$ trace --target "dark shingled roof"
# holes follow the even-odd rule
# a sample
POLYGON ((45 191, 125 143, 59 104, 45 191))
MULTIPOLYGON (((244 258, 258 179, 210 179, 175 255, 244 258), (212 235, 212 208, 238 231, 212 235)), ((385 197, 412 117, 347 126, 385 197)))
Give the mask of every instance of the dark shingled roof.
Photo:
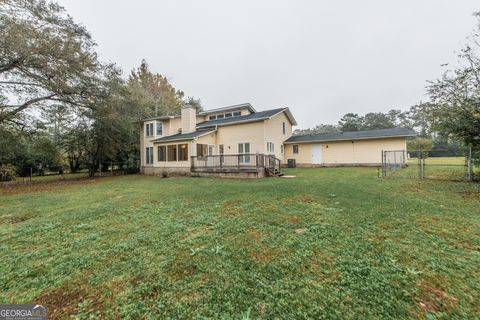
POLYGON ((416 136, 415 132, 410 129, 406 128, 394 128, 390 129, 386 129, 363 131, 356 131, 335 133, 321 134, 312 134, 292 136, 284 142, 286 143, 316 142, 326 141, 345 140, 351 140, 370 139, 392 137, 399 137, 416 136))
POLYGON ((262 120, 267 119, 280 112, 287 109, 285 108, 278 108, 280 109, 275 109, 257 112, 247 115, 220 119, 205 121, 197 124, 197 128, 205 128, 214 126, 240 122, 249 122, 262 120))
POLYGON ((195 138, 209 133, 215 131, 215 129, 209 129, 205 130, 199 130, 194 132, 183 134, 178 134, 167 136, 153 140, 154 143, 161 142, 177 141, 184 140, 190 140, 195 138))

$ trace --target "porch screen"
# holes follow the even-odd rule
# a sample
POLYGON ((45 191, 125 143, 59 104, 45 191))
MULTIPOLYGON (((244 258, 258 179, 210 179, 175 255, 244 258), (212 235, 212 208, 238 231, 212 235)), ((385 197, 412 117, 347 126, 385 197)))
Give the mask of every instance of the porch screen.
POLYGON ((188 161, 188 144, 179 144, 178 147, 178 160, 181 161, 188 161))
POLYGON ((158 156, 157 154, 158 161, 162 162, 166 161, 166 146, 158 146, 158 156))
POLYGON ((168 161, 177 161, 177 145, 168 145, 167 150, 168 161))

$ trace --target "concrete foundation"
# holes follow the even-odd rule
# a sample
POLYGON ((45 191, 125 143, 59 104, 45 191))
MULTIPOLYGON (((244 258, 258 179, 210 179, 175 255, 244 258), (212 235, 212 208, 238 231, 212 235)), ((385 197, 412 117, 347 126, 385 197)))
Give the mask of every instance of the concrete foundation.
POLYGON ((145 174, 146 175, 151 175, 160 176, 164 174, 165 173, 169 175, 170 176, 190 176, 190 167, 170 167, 166 168, 162 167, 143 166, 142 168, 141 166, 141 173, 145 174))
MULTIPOLYGON (((332 167, 381 167, 381 163, 329 163, 321 164, 301 163, 297 163, 296 166, 298 168, 311 168, 332 167)), ((284 168, 288 168, 286 164, 282 164, 283 169, 284 168)))

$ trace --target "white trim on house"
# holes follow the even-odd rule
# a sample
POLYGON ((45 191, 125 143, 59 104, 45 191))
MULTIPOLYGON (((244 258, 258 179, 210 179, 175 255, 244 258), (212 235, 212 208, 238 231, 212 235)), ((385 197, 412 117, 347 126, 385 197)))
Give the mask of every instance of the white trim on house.
POLYGON ((327 142, 346 141, 367 140, 381 139, 398 138, 404 138, 409 137, 411 136, 403 135, 393 135, 395 136, 391 136, 371 137, 349 138, 341 139, 332 139, 318 140, 298 141, 291 141, 289 142, 285 141, 284 144, 299 144, 306 143, 327 142))

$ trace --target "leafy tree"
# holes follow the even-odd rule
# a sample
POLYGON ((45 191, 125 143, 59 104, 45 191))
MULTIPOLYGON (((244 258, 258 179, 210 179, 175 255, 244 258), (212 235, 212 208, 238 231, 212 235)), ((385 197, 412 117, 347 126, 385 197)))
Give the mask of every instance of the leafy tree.
POLYGON ((193 97, 189 96, 187 99, 186 104, 190 105, 195 107, 196 111, 198 112, 203 110, 202 104, 200 99, 197 99, 193 97))
POLYGON ((183 92, 174 88, 169 82, 167 78, 161 75, 151 72, 146 61, 142 60, 139 68, 132 70, 127 82, 131 103, 137 107, 141 119, 142 118, 156 116, 179 114, 184 104, 183 98, 184 96, 183 92))
POLYGON ((347 131, 357 131, 362 130, 363 126, 363 119, 358 114, 352 113, 347 113, 342 117, 338 123, 339 126, 341 130, 342 131, 346 132, 347 131))
POLYGON ((0 124, 7 122, 18 122, 21 114, 32 108, 44 107, 52 102, 59 102, 79 106, 84 106, 85 99, 89 99, 95 91, 95 76, 99 66, 95 52, 93 51, 94 43, 85 28, 75 23, 62 7, 54 3, 37 0, 0 0, 0 124))
POLYGON ((432 149, 433 147, 433 142, 431 139, 418 137, 420 138, 411 139, 407 141, 407 149, 410 151, 417 151, 419 150, 424 151, 428 151, 432 149))
POLYGON ((432 127, 432 119, 430 111, 434 105, 428 102, 423 104, 422 102, 418 104, 411 107, 408 112, 406 112, 409 122, 405 127, 409 127, 417 132, 419 136, 425 138, 429 138, 436 137, 436 133, 432 127))
POLYGON ((471 36, 468 44, 461 51, 459 55, 459 66, 445 72, 442 78, 432 82, 428 88, 429 93, 433 104, 429 111, 432 121, 432 127, 445 137, 453 137, 458 139, 467 145, 480 146, 480 12, 475 14, 479 22, 476 32, 471 36))
POLYGON ((299 129, 295 130, 293 134, 296 135, 317 134, 331 133, 335 133, 340 132, 340 128, 336 125, 326 124, 321 124, 314 127, 315 128, 303 129, 299 129))
POLYGON ((338 123, 341 131, 355 131, 368 130, 385 129, 392 128, 400 126, 408 127, 410 126, 410 122, 408 118, 408 114, 399 110, 392 109, 386 113, 376 112, 367 113, 363 116, 359 116, 358 114, 348 113, 343 116, 338 123))
POLYGON ((392 118, 391 114, 378 112, 379 113, 368 113, 362 118, 361 125, 361 130, 370 130, 383 129, 394 128, 396 125, 396 113, 394 114, 394 118, 392 118))

